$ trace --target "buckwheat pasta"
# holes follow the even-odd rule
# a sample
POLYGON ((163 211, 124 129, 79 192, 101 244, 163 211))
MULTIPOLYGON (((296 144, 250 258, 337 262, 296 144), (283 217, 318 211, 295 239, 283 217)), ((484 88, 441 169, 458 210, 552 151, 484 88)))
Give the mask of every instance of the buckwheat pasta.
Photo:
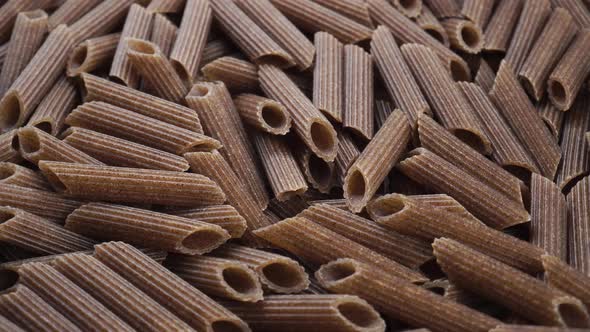
POLYGON ((291 127, 291 118, 285 107, 280 103, 274 100, 251 94, 241 94, 234 98, 234 104, 243 121, 247 124, 269 134, 278 135, 284 135, 288 133, 291 127))
POLYGON ((585 304, 587 308, 590 308, 590 277, 571 267, 564 261, 554 256, 548 255, 543 255, 542 260, 545 272, 544 276, 549 285, 565 292, 581 300, 585 304))
POLYGON ((9 162, 0 162, 0 183, 5 184, 12 185, 41 190, 46 190, 50 189, 46 180, 38 173, 26 167, 9 162))
POLYGON ((556 108, 550 101, 546 96, 537 104, 537 108, 540 116, 548 128, 551 133, 555 138, 556 141, 559 141, 562 131, 563 124, 565 117, 566 112, 561 111, 556 108))
POLYGON ((585 5, 583 0, 551 0, 553 7, 560 7, 568 10, 574 20, 577 24, 580 29, 585 29, 590 28, 590 13, 587 6, 585 5))
POLYGON ((447 33, 445 29, 441 23, 427 7, 423 5, 422 12, 416 18, 416 24, 435 39, 447 47, 451 45, 450 44, 447 33))
POLYGON ((585 51, 590 48, 590 30, 586 29, 579 32, 567 50, 559 61, 549 77, 548 84, 548 95, 553 104, 560 110, 568 110, 574 103, 575 98, 584 82, 584 80, 590 72, 590 60, 585 57, 585 51))
POLYGON ((197 114, 192 110, 188 108, 154 96, 132 89, 126 87, 89 74, 82 74, 81 77, 83 82, 85 94, 84 98, 86 102, 93 101, 100 101, 108 103, 164 122, 200 133, 202 133, 201 125, 197 114))
POLYGON ((250 331, 247 325, 235 315, 177 276, 132 246, 121 242, 111 242, 95 246, 94 256, 118 274, 122 276, 138 288, 186 322, 192 327, 199 331, 212 331, 228 329, 238 332, 246 332, 250 331))
POLYGON ((489 331, 492 332, 582 332, 586 329, 569 328, 551 327, 544 327, 536 325, 525 325, 516 324, 512 325, 502 325, 489 331))
POLYGON ((218 140, 224 146, 220 152, 231 166, 233 170, 243 183, 255 201, 263 211, 266 207, 269 199, 265 187, 263 177, 258 167, 254 149, 234 104, 228 91, 222 82, 201 82, 194 85, 186 97, 186 102, 199 115, 205 132, 218 140))
MULTIPOLYGON (((287 200, 294 196, 304 193, 308 188, 303 174, 298 165, 296 160, 288 146, 284 138, 264 133, 253 133, 253 141, 259 157, 261 161, 271 187, 276 198, 282 201, 287 200)), ((309 159, 316 156, 308 156, 309 159)))
POLYGON ((55 193, 42 190, 38 190, 14 185, 0 184, 0 206, 9 206, 29 212, 57 223, 62 223, 69 214, 83 203, 71 199, 67 199, 60 195, 55 193))
POLYGON ((83 152, 73 147, 43 131, 34 127, 25 127, 18 130, 18 142, 21 155, 27 160, 37 165, 41 160, 56 161, 60 161, 72 163, 89 164, 102 165, 103 163, 95 159, 83 152))
POLYGON ((286 107, 292 118, 292 127, 295 132, 311 150, 315 154, 319 157, 327 161, 332 161, 336 158, 338 142, 337 134, 333 127, 330 123, 294 83, 281 69, 271 65, 261 65, 259 69, 260 82, 262 89, 269 97, 274 99, 281 103, 286 107))
POLYGON ((463 4, 461 8, 461 15, 472 22, 478 26, 483 30, 486 26, 490 17, 492 14, 495 3, 495 0, 463 0, 463 4))
POLYGON ((196 220, 220 226, 228 232, 232 238, 240 238, 247 228, 247 224, 245 220, 232 205, 215 205, 198 208, 186 209, 167 211, 167 213, 190 219, 196 220))
POLYGON ((18 14, 14 26, 0 75, 0 94, 4 94, 10 87, 35 54, 43 42, 44 37, 47 32, 47 14, 41 10, 34 10, 36 11, 22 12, 18 14))
POLYGON ((432 259, 432 253, 428 242, 409 237, 404 236, 383 227, 369 220, 342 209, 324 204, 313 205, 302 212, 297 216, 305 218, 363 245, 372 250, 404 265, 414 269, 418 268, 423 264, 432 259))
POLYGON ((510 42, 511 37, 518 22, 523 6, 523 0, 514 0, 510 1, 499 1, 485 29, 485 41, 484 50, 490 52, 506 52, 510 42))
POLYGON ((51 32, 41 47, 6 92, 0 102, 0 128, 7 130, 20 126, 24 123, 37 105, 50 89, 61 73, 65 65, 70 51, 74 44, 71 33, 72 30, 64 25, 62 25, 51 32))
POLYGON ((435 53, 426 46, 415 44, 406 44, 401 47, 401 52, 406 62, 414 74, 426 97, 432 106, 432 111, 440 120, 443 126, 464 142, 481 153, 487 154, 491 153, 491 145, 489 140, 482 130, 480 122, 473 113, 472 108, 457 86, 455 86, 450 74, 444 68, 435 53))
POLYGON ((549 0, 540 0, 534 1, 528 0, 524 0, 523 8, 516 26, 510 43, 507 50, 504 60, 509 63, 514 70, 518 73, 521 69, 528 56, 531 49, 542 29, 545 22, 551 12, 551 5, 549 0))
POLYGON ((320 205, 320 204, 341 209, 347 211, 349 211, 347 204, 345 199, 326 199, 322 200, 317 200, 309 201, 310 206, 316 205, 320 205))
POLYGON ((8 40, 18 15, 20 12, 31 11, 37 9, 46 9, 52 6, 53 0, 7 0, 0 8, 0 41, 4 42, 8 40))
POLYGON ((136 330, 147 331, 177 330, 181 331, 193 331, 188 325, 134 286, 128 281, 92 256, 80 254, 72 254, 62 256, 54 261, 53 267, 95 298, 116 315, 136 330))
POLYGON ((303 295, 272 295, 265 297, 263 301, 253 304, 248 304, 236 302, 224 303, 226 307, 243 319, 256 331, 283 331, 287 332, 304 331, 317 332, 321 331, 330 332, 334 331, 345 332, 361 331, 372 332, 378 332, 385 331, 385 323, 377 311, 364 300, 356 296, 346 295, 307 294, 303 295), (316 317, 310 320, 309 317, 316 317))
POLYGON ((586 92, 579 94, 571 110, 566 113, 561 136, 561 141, 562 161, 557 174, 556 182, 564 192, 568 192, 571 187, 576 183, 576 181, 589 174, 590 170, 590 157, 587 151, 587 143, 585 138, 585 134, 590 128, 590 113, 587 111, 590 104, 590 98, 586 92))
POLYGON ((316 55, 313 78, 313 103, 323 114, 337 122, 342 122, 344 110, 344 60, 343 45, 338 39, 326 32, 321 31, 314 34, 314 42, 316 51, 316 55))
POLYGON ((569 217, 569 231, 568 242, 569 264, 576 269, 587 275, 590 275, 590 243, 588 237, 590 226, 590 203, 590 177, 586 177, 575 185, 567 196, 568 211, 569 217))
POLYGON ((73 49, 68 60, 67 67, 67 75, 70 77, 74 77, 79 75, 82 73, 89 73, 97 69, 106 65, 113 57, 118 46, 121 34, 119 32, 85 40, 73 49))
POLYGON ((386 26, 380 26, 374 31, 371 43, 371 52, 389 94, 397 106, 404 111, 407 116, 411 126, 415 128, 416 122, 421 113, 431 114, 430 108, 427 102, 403 57, 394 37, 386 26))
MULTIPOLYGON (((26 332, 22 328, 18 326, 3 316, 0 316, 0 331, 5 332, 26 332)), ((15 319, 12 317, 11 317, 11 318, 15 319)))
POLYGON ((303 260, 312 264, 324 264, 332 260, 340 258, 353 258, 377 268, 384 273, 397 277, 406 281, 419 283, 425 281, 424 277, 419 273, 408 268, 344 236, 302 217, 292 217, 253 232, 254 234, 276 246, 286 250, 303 260))
POLYGON ((388 118, 385 123, 351 166, 348 170, 344 182, 344 196, 351 211, 357 213, 362 210, 377 191, 381 183, 398 161, 404 151, 405 151, 411 135, 411 129, 406 116, 400 111, 396 109, 388 118), (376 155, 380 158, 378 162, 376 160, 376 155))
POLYGON ((480 86, 483 91, 488 92, 492 89, 495 78, 495 73, 484 59, 481 59, 479 68, 475 78, 473 82, 480 86))
POLYGON ((35 127, 48 133, 55 136, 62 130, 67 115, 75 106, 78 100, 78 93, 75 85, 63 75, 53 86, 47 94, 41 101, 39 105, 29 119, 26 126, 35 127))
POLYGON ((287 257, 272 253, 244 246, 233 244, 225 244, 212 252, 210 255, 238 262, 244 263, 256 272, 263 286, 267 289, 277 293, 297 293, 307 288, 309 284, 308 276, 302 266, 296 261, 287 257))
POLYGON ((150 40, 153 44, 157 45, 161 52, 167 57, 169 57, 173 47, 177 34, 177 29, 176 25, 169 20, 165 15, 161 14, 154 14, 153 19, 150 40))
POLYGON ((350 167, 356 160, 361 153, 359 149, 356 145, 351 134, 341 130, 338 136, 339 141, 338 148, 338 152, 335 160, 336 174, 338 178, 339 183, 343 183, 347 172, 350 167))
POLYGON ((353 294, 363 298, 387 316, 414 326, 424 326, 433 331, 441 332, 446 331, 477 331, 484 332, 501 323, 493 318, 436 294, 419 286, 408 283, 395 277, 382 273, 378 267, 369 266, 360 260, 345 258, 332 261, 322 266, 315 275, 321 286, 333 292, 353 294))
POLYGON ((65 24, 70 25, 76 21, 95 7, 100 3, 100 0, 65 0, 49 17, 48 25, 50 30, 52 30, 61 24, 65 24))
POLYGON ((435 255, 439 264, 448 277, 450 281, 467 290, 498 303, 531 321, 544 325, 549 325, 567 327, 590 327, 590 319, 586 310, 581 301, 558 290, 548 286, 541 281, 451 239, 440 238, 435 240, 433 246, 435 255), (509 283, 511 287, 504 287, 509 283))
POLYGON ((456 17, 460 17, 461 10, 460 3, 454 0, 424 0, 425 3, 437 18, 441 19, 444 18, 456 17))
POLYGON ((374 27, 372 22, 368 11, 368 7, 365 1, 361 0, 313 0, 323 6, 333 10, 355 21, 368 27, 374 27))
POLYGON ((133 331, 132 327, 128 325, 102 304, 53 267, 47 264, 41 263, 31 263, 23 265, 19 269, 19 282, 36 293, 41 298, 82 330, 94 331, 105 330, 133 331))
MULTIPOLYGON (((420 202, 436 208, 442 209, 452 214, 456 214, 461 220, 469 220, 478 224, 484 225, 481 221, 471 214, 466 208, 453 198, 445 194, 414 194, 410 197, 415 201, 420 202)), ((375 202, 380 199, 379 197, 375 202)))
POLYGON ((217 184, 204 175, 169 171, 118 167, 95 165, 74 164, 59 162, 41 161, 39 167, 52 185, 54 189, 67 195, 92 200, 133 203, 146 203, 177 206, 196 206, 220 204, 225 201, 225 195, 217 184))
POLYGON ((536 110, 532 104, 508 63, 502 62, 497 74, 492 90, 489 93, 490 99, 495 103, 499 110, 536 163, 539 169, 544 176, 551 178, 555 175, 561 157, 561 153, 554 138, 551 134, 546 126, 538 115, 536 110))
POLYGON ((145 8, 137 4, 133 4, 128 11, 117 48, 112 61, 109 74, 110 78, 119 83, 132 88, 136 88, 139 86, 141 70, 138 72, 133 70, 135 66, 132 63, 132 58, 128 57, 129 49, 129 39, 148 39, 150 35, 153 15, 145 8))
POLYGON ((82 332, 79 328, 61 314, 50 305, 44 301, 36 294, 25 286, 21 285, 17 286, 0 295, 0 312, 4 315, 8 316, 20 326, 28 331, 51 332, 69 331, 74 332, 82 332))
POLYGON ((578 30, 575 22, 572 18, 568 11, 562 8, 557 8, 552 13, 544 25, 543 29, 530 51, 518 74, 526 91, 536 100, 539 101, 543 95, 546 89, 548 79, 552 71, 578 30))
POLYGON ((258 90, 259 81, 258 72, 256 65, 244 60, 229 56, 224 56, 213 61, 205 65, 201 70, 205 78, 211 81, 220 81, 224 82, 229 90, 233 92, 253 92, 258 90))
POLYGON ((84 40, 100 36, 110 32, 119 24, 124 20, 127 13, 132 4, 136 2, 135 0, 105 0, 70 25, 74 41, 78 43, 84 40))
POLYGON ((315 189, 324 194, 329 194, 332 189, 336 184, 336 177, 335 162, 327 162, 313 154, 309 149, 299 149, 296 159, 299 161, 300 167, 307 180, 315 189))
POLYGON ((221 147, 221 143, 214 139, 194 131, 176 126, 135 112, 102 102, 93 101, 80 105, 70 113, 66 119, 66 123, 71 126, 76 126, 100 132, 176 154, 192 151, 212 150, 221 147))
POLYGON ((180 11, 185 3, 185 0, 152 0, 147 7, 148 10, 155 13, 176 13, 180 11))
POLYGON ((301 196, 295 196, 289 200, 281 202, 276 199, 272 199, 269 203, 268 209, 275 214, 281 219, 289 218, 294 216, 301 212, 308 207, 309 207, 309 203, 301 196))
POLYGON ((3 65, 5 59, 7 54, 9 44, 8 42, 3 44, 0 47, 0 66, 3 65))
POLYGON ((209 295, 227 299, 245 302, 256 302, 263 299, 263 290, 257 275, 246 265, 242 263, 230 260, 215 257, 201 256, 172 255, 167 258, 165 265, 166 267, 195 287, 209 295))
POLYGON ((412 151, 407 159, 401 161, 397 166, 400 171, 413 180, 440 193, 445 193, 454 198, 478 218, 491 227, 501 229, 529 221, 530 217, 522 204, 506 197, 471 175, 424 148, 419 148, 412 151))
POLYGON ((205 47, 203 51, 200 66, 201 67, 215 60, 220 58, 231 54, 235 52, 234 46, 228 41, 224 39, 213 40, 208 42, 205 47))
POLYGON ((482 29, 477 25, 469 20, 454 18, 448 18, 441 22, 446 31, 450 44, 455 49, 472 54, 478 54, 484 46, 484 37, 482 29))

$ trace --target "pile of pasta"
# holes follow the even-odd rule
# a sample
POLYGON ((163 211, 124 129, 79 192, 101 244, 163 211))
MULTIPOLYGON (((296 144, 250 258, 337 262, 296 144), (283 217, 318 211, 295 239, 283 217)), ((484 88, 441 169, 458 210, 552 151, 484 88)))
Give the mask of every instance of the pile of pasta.
POLYGON ((4 0, 0 12, 0 331, 200 331, 204 332, 303 331, 561 332, 590 330, 590 19, 590 10, 584 0, 4 0))

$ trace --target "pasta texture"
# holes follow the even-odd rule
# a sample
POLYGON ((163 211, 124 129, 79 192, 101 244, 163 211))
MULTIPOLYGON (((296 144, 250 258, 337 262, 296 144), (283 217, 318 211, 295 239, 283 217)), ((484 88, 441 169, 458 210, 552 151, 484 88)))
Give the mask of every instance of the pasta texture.
POLYGON ((258 88, 259 83, 258 70, 256 65, 244 60, 229 56, 223 56, 205 65, 201 70, 205 78, 211 81, 222 81, 231 92, 255 92, 258 88))
MULTIPOLYGON (((178 29, 176 25, 168 19, 165 15, 161 14, 154 14, 152 25, 150 40, 153 44, 157 45, 160 50, 165 56, 169 57, 175 42, 178 33, 178 29)), ((179 68, 175 68, 178 74, 179 68)))
POLYGON ((335 160, 335 168, 337 179, 339 183, 343 183, 347 172, 350 167, 356 160, 360 154, 360 151, 353 139, 352 135, 344 131, 340 131, 338 136, 339 142, 338 149, 338 153, 335 160))
POLYGON ((542 256, 543 265, 545 270, 545 279, 550 286, 557 288, 581 300, 589 309, 590 305, 590 277, 574 269, 563 261, 556 257, 549 255, 542 256))
POLYGON ((74 41, 78 43, 84 40, 100 36, 110 32, 119 24, 123 22, 129 9, 135 1, 133 0, 105 0, 96 6, 81 17, 73 22, 70 26, 74 41))
POLYGON ((461 9, 461 15, 469 20, 478 26, 482 29, 485 28, 492 14, 495 0, 464 0, 461 9))
POLYGON ((20 209, 52 221, 56 223, 62 223, 70 213, 83 203, 75 200, 65 198, 61 195, 52 192, 23 187, 15 185, 4 184, 0 184, 0 206, 9 206, 18 209, 20 209))
POLYGON ((184 5, 185 1, 181 0, 152 0, 147 7, 148 10, 155 13, 176 13, 180 11, 184 5))
POLYGON ((510 42, 514 29, 518 22, 523 6, 523 0, 516 0, 512 1, 499 1, 485 29, 485 44, 484 49, 489 52, 491 51, 498 52, 506 52, 510 42))
POLYGON ((321 31, 314 34, 314 41, 316 52, 313 77, 313 103, 324 115, 337 122, 342 122, 344 113, 344 45, 335 37, 326 32, 321 31))
POLYGON ((63 75, 54 85, 48 93, 42 100, 27 122, 27 126, 35 127, 48 133, 55 136, 63 129, 66 116, 74 108, 78 98, 78 94, 75 86, 63 75))
POLYGON ((5 184, 19 186, 27 188, 42 190, 47 190, 51 188, 46 180, 38 173, 26 167, 9 162, 0 162, 0 183, 5 184))
POLYGON ((365 1, 361 0, 314 0, 318 3, 323 6, 331 9, 359 23, 369 27, 373 27, 373 25, 368 11, 368 7, 365 1))
POLYGON ((18 162, 22 160, 22 158, 19 152, 17 133, 17 129, 13 129, 0 135, 0 160, 10 162, 18 162))
POLYGON ((70 25, 76 21, 81 17, 87 13, 99 4, 100 0, 65 0, 49 17, 48 25, 50 30, 52 30, 61 24, 65 24, 70 25))
POLYGON ((423 5, 422 11, 418 17, 416 17, 416 24, 426 32, 442 44, 449 48, 450 45, 449 37, 446 31, 441 22, 437 19, 429 8, 423 5))
POLYGON ((312 186, 313 188, 317 189, 320 193, 329 194, 332 189, 336 185, 335 180, 335 162, 327 162, 313 154, 309 149, 303 149, 298 151, 297 159, 299 160, 300 167, 307 180, 312 186))
POLYGON ((89 73, 106 65, 114 56, 121 37, 121 33, 115 33, 85 40, 76 46, 71 53, 67 63, 67 75, 70 77, 75 77, 83 73, 89 73))
POLYGON ((241 118, 245 123, 261 131, 274 135, 285 135, 290 131, 291 125, 291 118, 285 107, 280 103, 271 99, 252 94, 239 94, 234 100, 235 107, 241 118))
POLYGON ((549 130, 556 140, 559 141, 561 135, 566 112, 560 111, 552 104, 548 98, 544 98, 541 102, 537 104, 537 109, 541 118, 549 129, 549 130))
POLYGON ((588 239, 590 224, 589 220, 590 208, 588 197, 590 197, 590 177, 586 177, 575 185, 567 196, 567 200, 569 220, 568 249, 569 264, 586 275, 590 275, 590 252, 588 249, 590 242, 588 239))
POLYGON ((222 57, 230 55, 235 52, 235 47, 228 41, 224 39, 218 39, 216 40, 212 40, 207 43, 203 51, 201 63, 200 68, 209 63, 222 57))
POLYGON ((374 123, 374 104, 373 85, 374 77, 372 56, 360 47, 355 45, 346 45, 344 48, 344 115, 342 123, 344 127, 351 130, 358 136, 366 140, 373 139, 374 123))
POLYGON ((167 213, 186 218, 208 223, 219 226, 226 230, 232 238, 240 238, 246 230, 247 226, 245 219, 241 216, 233 206, 229 205, 214 205, 204 207, 167 211, 167 213))
POLYGON ((495 73, 484 59, 481 59, 479 68, 476 75, 474 82, 478 85, 487 93, 492 89, 495 78, 495 73))
POLYGON ((449 0, 424 0, 425 4, 431 9, 433 13, 437 18, 441 18, 456 17, 460 15, 461 9, 457 1, 449 0))
POLYGON ((484 48, 484 37, 482 29, 477 25, 468 20, 452 18, 442 20, 442 24, 446 31, 451 47, 471 54, 477 54, 484 48))

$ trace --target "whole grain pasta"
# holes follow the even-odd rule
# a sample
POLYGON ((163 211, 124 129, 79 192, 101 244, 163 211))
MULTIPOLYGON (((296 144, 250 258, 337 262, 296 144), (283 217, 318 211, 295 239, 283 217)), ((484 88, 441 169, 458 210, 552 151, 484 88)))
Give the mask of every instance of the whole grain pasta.
POLYGON ((247 61, 230 56, 223 56, 205 65, 201 70, 205 78, 211 81, 222 81, 231 92, 257 92, 259 83, 258 70, 257 66, 247 61))
MULTIPOLYGON (((445 194, 411 194, 411 198, 417 202, 421 202, 430 206, 437 208, 442 209, 451 214, 455 214, 462 220, 469 220, 475 223, 483 225, 483 223, 472 214, 462 205, 456 200, 450 196, 445 194)), ((375 200, 376 201, 381 199, 381 197, 375 200)))
POLYGON ((563 123, 565 119, 566 112, 560 111, 550 102, 549 98, 545 97, 536 105, 539 115, 548 128, 551 133, 554 137, 556 141, 559 141, 562 133, 563 123))
POLYGON ((289 132, 291 125, 291 118, 285 107, 280 103, 274 100, 251 94, 241 94, 233 99, 237 111, 244 122, 249 125, 269 134, 278 135, 284 135, 289 132))
POLYGON ((316 55, 313 76, 313 103, 323 114, 337 122, 342 122, 344 111, 344 60, 343 45, 338 39, 326 32, 321 31, 314 34, 314 42, 316 51, 316 55))
POLYGON ((492 14, 495 3, 495 0, 464 0, 461 9, 461 15, 471 21, 478 26, 483 30, 486 26, 490 17, 492 14))
POLYGON ((343 126, 366 140, 370 140, 373 136, 373 109, 374 99, 373 82, 374 78, 372 57, 360 47, 355 45, 346 45, 344 48, 344 109, 343 126))
POLYGON ((207 43, 203 51, 202 58, 200 65, 200 68, 209 63, 222 57, 230 55, 235 53, 235 47, 230 42, 225 39, 215 39, 217 40, 212 40, 207 43))
POLYGON ((460 5, 461 4, 454 0, 424 0, 425 3, 431 10, 436 17, 441 19, 444 18, 456 17, 460 16, 461 9, 460 5))
POLYGON ((176 13, 180 11, 185 3, 185 0, 152 0, 147 7, 149 10, 155 13, 176 13))
POLYGON ((177 36, 178 30, 177 26, 172 22, 163 14, 154 14, 153 19, 150 40, 153 44, 157 45, 158 47, 165 56, 169 57, 175 42, 177 36))
POLYGON ((3 161, 14 162, 18 162, 22 160, 22 158, 19 152, 17 133, 17 129, 13 129, 0 135, 0 160, 3 161))
POLYGON ((82 73, 89 73, 98 68, 105 66, 113 57, 118 46, 121 34, 119 33, 113 33, 102 36, 85 40, 73 49, 73 50, 70 54, 67 65, 67 75, 70 77, 74 77, 79 75, 82 73))
POLYGON ((442 25, 445 29, 451 46, 456 49, 472 54, 477 54, 484 48, 484 37, 482 29, 480 27, 469 20, 454 18, 450 18, 442 21, 442 25))
POLYGON ((449 38, 445 29, 441 23, 427 6, 423 5, 421 13, 416 18, 416 24, 422 28, 426 32, 442 44, 449 48, 450 44, 449 38))
POLYGON ((484 59, 480 59, 480 63, 474 82, 482 89, 487 93, 492 89, 495 78, 495 73, 489 65, 484 59))
POLYGON ((508 324, 509 325, 501 325, 489 331, 491 332, 582 332, 586 329, 569 328, 555 327, 547 327, 535 325, 524 325, 516 324, 512 325, 508 324))
POLYGON ((590 308, 590 277, 571 267, 564 261, 554 256, 548 255, 544 255, 542 258, 543 266, 545 270, 544 276, 549 285, 559 289, 578 298, 585 304, 587 308, 590 308))
POLYGON ((513 0, 511 1, 499 1, 485 29, 485 43, 484 50, 491 52, 506 52, 510 42, 511 37, 518 22, 521 11, 523 7, 523 0, 513 0))
POLYGON ((52 88, 42 100, 27 122, 27 126, 35 127, 48 133, 55 136, 62 130, 67 115, 74 107, 78 100, 78 93, 75 85, 63 75, 53 86, 52 88))
POLYGON ((37 9, 47 9, 51 7, 54 1, 50 0, 7 0, 0 8, 0 41, 4 42, 8 40, 14 24, 20 12, 31 11, 37 9))
POLYGON ((339 183, 343 183, 347 172, 350 167, 356 160, 361 153, 354 140, 352 135, 340 129, 338 136, 339 141, 338 148, 338 152, 335 161, 335 168, 337 179, 339 183))
POLYGON ((269 203, 268 210, 274 214, 281 219, 293 217, 308 207, 309 207, 309 204, 303 196, 297 196, 285 201, 280 201, 276 199, 272 199, 269 203))
POLYGON ((359 23, 369 27, 374 27, 372 22, 368 11, 368 7, 365 1, 361 0, 313 0, 323 6, 331 9, 359 23))
POLYGON ((26 167, 9 162, 0 162, 0 183, 41 190, 46 190, 50 189, 46 180, 38 173, 26 167))
POLYGON ((78 43, 84 40, 100 36, 108 33, 124 20, 127 13, 132 4, 136 2, 135 0, 107 0, 100 3, 81 17, 69 25, 75 42, 78 43))
POLYGON ((232 205, 214 205, 205 207, 165 211, 167 213, 182 217, 212 224, 220 226, 228 232, 232 238, 240 238, 246 230, 247 226, 246 220, 238 212, 232 205))
POLYGON ((590 250, 588 249, 590 245, 589 234, 590 224, 589 220, 590 206, 588 197, 590 197, 590 177, 586 177, 575 185, 567 196, 568 213, 569 217, 568 238, 568 250, 569 264, 576 269, 587 275, 590 275, 590 250))
POLYGON ((332 189, 336 185, 335 162, 327 162, 313 154, 309 149, 298 149, 297 154, 297 158, 301 169, 308 183, 310 183, 313 188, 317 189, 320 193, 329 194, 332 189))
POLYGON ((61 24, 65 24, 70 25, 76 21, 99 4, 101 0, 65 0, 49 17, 48 25, 50 31, 61 24))
POLYGON ((560 7, 568 10, 579 27, 581 29, 585 29, 590 28, 590 13, 586 5, 583 0, 551 0, 552 5, 555 7, 560 7))
POLYGON ((25 330, 15 324, 4 316, 0 316, 0 331, 7 332, 24 332, 25 330))

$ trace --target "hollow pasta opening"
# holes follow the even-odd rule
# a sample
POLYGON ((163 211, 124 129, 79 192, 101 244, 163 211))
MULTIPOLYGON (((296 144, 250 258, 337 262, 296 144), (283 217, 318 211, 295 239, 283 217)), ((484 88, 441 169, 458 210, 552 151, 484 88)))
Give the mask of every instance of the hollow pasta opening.
POLYGON ((438 30, 434 29, 425 29, 424 31, 434 38, 442 44, 445 44, 445 39, 443 35, 438 30))
POLYGON ((136 39, 126 39, 127 45, 129 49, 130 50, 134 52, 141 53, 149 55, 153 55, 157 53, 157 50, 152 43, 151 43, 136 39))
POLYGON ((15 127, 19 120, 22 109, 21 103, 16 93, 13 92, 6 95, 5 96, 0 105, 0 128, 5 129, 15 127))
POLYGON ((49 121, 41 121, 35 124, 34 123, 34 127, 47 133, 50 134, 52 133, 52 123, 49 121))
POLYGON ((345 260, 343 261, 337 261, 330 264, 326 265, 321 268, 321 277, 325 282, 330 283, 337 282, 344 279, 348 278, 356 273, 356 267, 352 261, 345 260))
POLYGON ((278 286, 288 288, 297 286, 303 282, 304 282, 300 269, 287 262, 274 262, 267 265, 262 268, 262 274, 269 282, 278 286))
POLYGON ((213 332, 242 332, 246 331, 243 327, 236 323, 231 321, 227 321, 221 320, 220 321, 216 321, 212 323, 211 327, 213 332))
POLYGON ((262 120, 270 127, 276 129, 281 129, 287 125, 287 118, 283 110, 279 107, 275 105, 271 104, 267 104, 262 106, 261 113, 262 120))
POLYGON ((47 15, 44 11, 40 10, 35 10, 33 11, 25 12, 21 13, 24 14, 27 18, 32 20, 39 19, 46 17, 47 15))
POLYGON ((210 249, 217 246, 225 241, 223 234, 214 230, 203 229, 205 230, 198 230, 194 232, 185 238, 182 242, 182 246, 191 250, 197 250, 201 251, 210 249))
POLYGON ((269 54, 261 56, 254 60, 258 64, 268 64, 276 66, 280 68, 287 68, 292 66, 293 62, 288 59, 286 54, 285 56, 277 54, 269 54))
POLYGON ((331 154, 335 146, 335 142, 333 134, 329 127, 325 124, 320 122, 314 122, 311 126, 310 132, 312 141, 314 145, 317 149, 323 153, 327 154, 331 154))
POLYGON ((76 47, 73 52, 70 58, 69 65, 70 69, 72 70, 76 70, 83 66, 85 63, 87 59, 88 54, 88 50, 86 45, 81 45, 77 47, 76 47))
POLYGON ((189 94, 189 97, 204 97, 208 95, 210 91, 210 89, 206 86, 202 84, 194 84, 189 94))
POLYGON ((379 324, 380 318, 376 311, 367 305, 362 303, 352 302, 345 302, 338 305, 337 308, 341 315, 354 325, 365 328, 379 324))
POLYGON ((385 217, 393 215, 402 211, 405 207, 404 200, 400 197, 391 196, 386 198, 378 199, 374 201, 370 208, 371 208, 371 213, 378 217, 385 217))
POLYGON ((366 182, 363 174, 358 170, 354 170, 348 177, 347 181, 345 185, 345 190, 347 194, 348 199, 354 204, 361 202, 364 198, 366 193, 366 182))
POLYGON ((585 328, 590 327, 590 323, 588 314, 580 306, 570 303, 560 303, 557 308, 558 313, 567 327, 578 328, 585 328))
POLYGON ((0 270, 0 291, 6 290, 16 285, 19 280, 19 274, 13 270, 3 269, 4 270, 0 270))
POLYGON ((19 134, 19 143, 20 147, 24 152, 29 154, 34 153, 40 150, 41 146, 40 138, 35 131, 31 128, 26 128, 19 131, 18 136, 19 134))
POLYGON ((458 82, 461 81, 469 81, 471 76, 468 68, 462 64, 459 60, 452 59, 451 61, 450 59, 450 69, 451 75, 454 81, 458 82))
POLYGON ((38 166, 42 171, 47 180, 48 180, 54 189, 58 192, 63 192, 67 190, 66 186, 52 170, 46 166, 44 161, 40 161, 38 166))
POLYGON ((418 9, 420 5, 420 1, 416 0, 399 0, 399 5, 405 9, 409 11, 417 10, 418 9))
POLYGON ((4 208, 0 209, 0 224, 4 223, 10 220, 16 216, 16 214, 8 208, 4 208))
POLYGON ((480 136, 468 130, 460 129, 456 129, 452 132, 457 138, 468 145, 472 148, 481 153, 485 153, 487 149, 485 144, 480 136))
POLYGON ((470 48, 475 49, 479 47, 481 43, 481 36, 479 32, 474 26, 467 24, 461 28, 461 37, 464 43, 470 48))
POLYGON ((0 165, 0 180, 3 180, 8 178, 15 174, 16 168, 15 166, 8 163, 3 163, 1 164, 0 165))
POLYGON ((332 176, 332 169, 328 163, 322 159, 313 154, 311 154, 309 158, 308 165, 312 179, 317 183, 320 188, 325 188, 329 187, 331 182, 332 176))
POLYGON ((191 74, 189 74, 189 73, 185 67, 180 62, 176 61, 171 61, 172 66, 179 77, 183 83, 185 87, 190 89, 192 82, 191 74))
POLYGON ((566 103, 567 92, 566 91, 564 87, 560 82, 553 80, 552 79, 549 83, 549 93, 551 97, 555 103, 561 105, 566 103))
POLYGON ((249 271, 239 267, 227 267, 222 271, 222 275, 227 285, 237 292, 244 294, 252 294, 257 292, 259 287, 256 282, 256 277, 253 273, 249 273, 249 271))

